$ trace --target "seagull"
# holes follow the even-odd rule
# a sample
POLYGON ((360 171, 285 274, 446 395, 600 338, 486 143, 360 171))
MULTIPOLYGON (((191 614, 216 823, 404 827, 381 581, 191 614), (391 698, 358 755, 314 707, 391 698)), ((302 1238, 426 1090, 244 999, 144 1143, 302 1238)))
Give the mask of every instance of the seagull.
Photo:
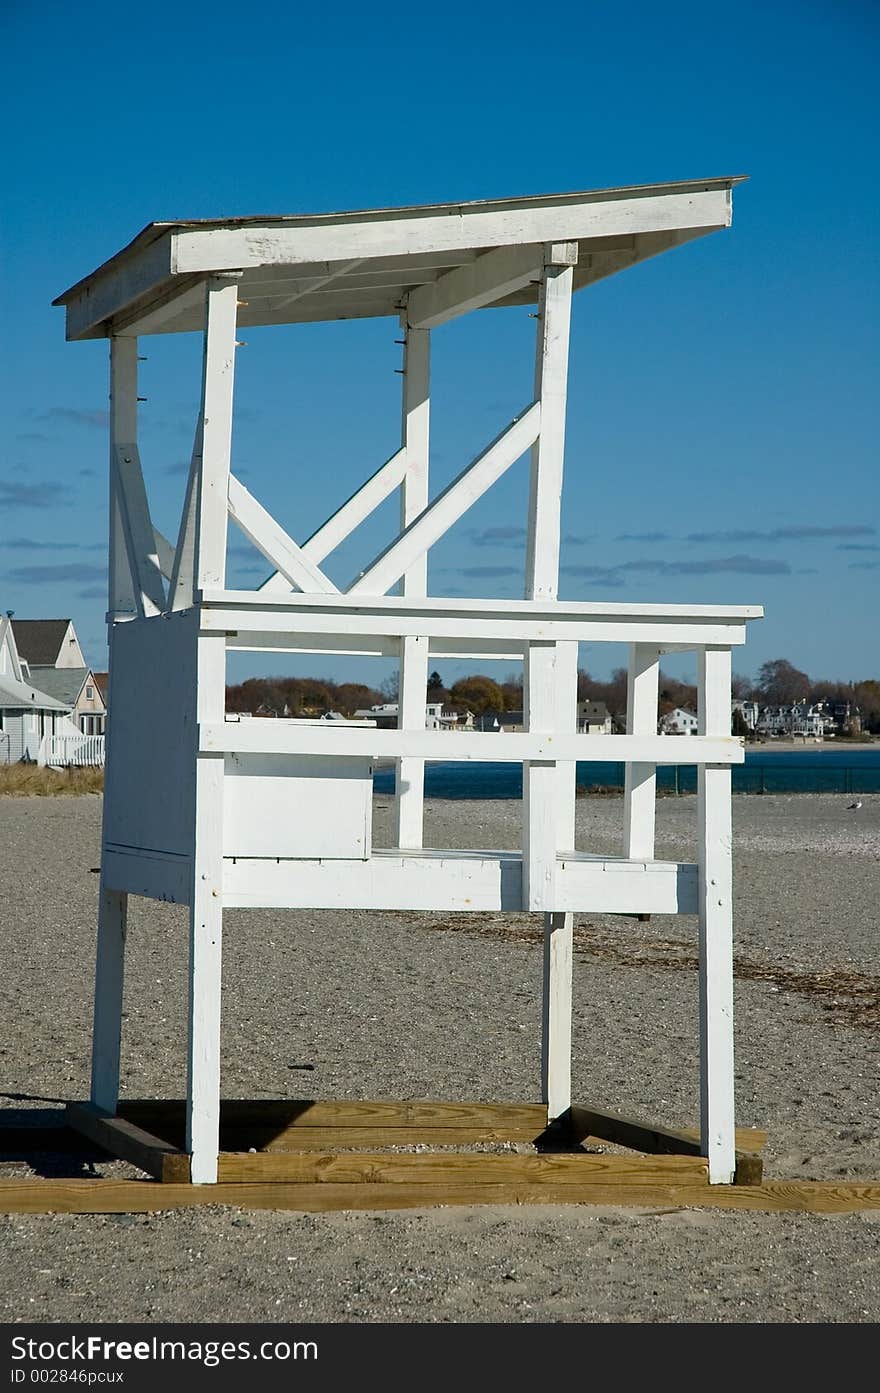
POLYGON ((861 800, 857 800, 849 805, 848 805, 847 811, 856 811, 862 808, 863 805, 861 800))

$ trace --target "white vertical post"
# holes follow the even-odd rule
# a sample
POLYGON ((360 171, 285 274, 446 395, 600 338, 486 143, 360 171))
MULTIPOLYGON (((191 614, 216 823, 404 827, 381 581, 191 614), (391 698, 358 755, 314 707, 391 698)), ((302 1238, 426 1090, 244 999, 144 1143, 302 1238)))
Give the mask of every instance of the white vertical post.
MULTIPOLYGON (((557 850, 573 848, 575 766, 529 761, 523 767, 523 876, 524 908, 545 910, 542 1041, 542 1093, 551 1122, 571 1106, 571 1069, 572 915, 554 913, 557 850)), ((534 396, 541 405, 541 430, 532 449, 526 563, 526 598, 555 600, 558 594, 559 550, 572 281, 577 244, 562 244, 545 247, 545 264, 540 284, 534 396)), ((524 696, 529 730, 572 729, 576 707, 577 645, 529 645, 525 655, 524 696)))
MULTIPOLYGON (((629 859, 651 861, 654 857, 656 792, 656 764, 626 761, 625 776, 624 821, 624 855, 629 859)), ((658 716, 659 650, 654 646, 637 643, 630 646, 629 654, 627 696, 627 734, 642 735, 657 734, 658 716)))
MULTIPOLYGON (((731 1183, 734 1177, 735 1159, 732 900, 731 771, 730 767, 700 766, 698 784, 699 870, 701 1151, 708 1158, 710 1183, 731 1183)), ((731 650, 708 648, 700 652, 698 686, 700 735, 730 735, 731 650)))
POLYGON ((194 588, 225 586, 228 503, 228 484, 231 450, 238 276, 215 276, 206 282, 206 317, 204 337, 202 406, 201 413, 201 454, 198 484, 194 546, 194 588))
POLYGON ((573 914, 556 912, 544 916, 544 945, 542 1027, 542 1100, 547 1103, 549 1123, 559 1118, 571 1107, 572 984, 573 914))
POLYGON ((91 1102, 111 1115, 116 1113, 119 1094, 121 1039, 127 906, 128 895, 122 892, 105 889, 102 884, 99 901, 91 1078, 91 1102))
MULTIPOLYGON (((523 766, 523 908, 529 911, 551 911, 555 906, 556 868, 559 804, 558 800, 559 784, 556 761, 526 761, 523 766)), ((526 649, 524 665, 524 716, 530 732, 553 733, 557 727, 557 647, 555 643, 530 642, 526 649)))
MULTIPOLYGON (((188 1075, 187 1084, 187 1149, 192 1155, 192 1182, 216 1183, 219 1142, 221 985, 222 954, 222 853, 224 756, 199 754, 196 759, 196 792, 190 927, 188 1075)), ((225 634, 199 636, 197 668, 197 724, 223 722, 225 702, 225 634)))
POLYGON ((111 336, 110 341, 110 455, 109 478, 109 589, 108 622, 136 617, 137 611, 134 582, 128 560, 117 476, 116 452, 119 445, 138 442, 138 340, 134 337, 111 336))
MULTIPOLYGON (((578 646, 576 642, 565 641, 557 644, 556 670, 557 718, 556 729, 562 733, 571 734, 577 733, 577 690, 578 646)), ((562 851, 574 851, 575 843, 576 787, 576 765, 574 761, 559 761, 557 765, 557 850, 562 851)))
MULTIPOLYGON (((427 507, 430 427, 430 330, 410 327, 404 314, 401 321, 404 334, 404 357, 401 440, 406 453, 406 470, 401 487, 401 531, 427 507)), ((400 647, 399 701, 398 724, 400 729, 424 729, 429 652, 428 639, 414 636, 402 639, 400 647)), ((423 841, 424 759, 407 757, 397 761, 396 770, 394 815, 397 846, 418 849, 423 841)), ((402 594, 416 598, 427 594, 427 553, 423 553, 405 572, 402 581, 402 594)))

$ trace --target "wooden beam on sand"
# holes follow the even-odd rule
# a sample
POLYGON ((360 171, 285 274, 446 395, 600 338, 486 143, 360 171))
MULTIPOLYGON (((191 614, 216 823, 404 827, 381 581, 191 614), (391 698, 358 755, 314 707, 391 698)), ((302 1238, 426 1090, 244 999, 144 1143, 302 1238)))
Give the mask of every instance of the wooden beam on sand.
POLYGON ((491 1184, 563 1187, 571 1184, 586 1195, 593 1185, 621 1187, 672 1184, 695 1186, 708 1184, 708 1167, 704 1158, 683 1156, 587 1155, 583 1154, 525 1155, 514 1153, 348 1153, 249 1152, 220 1154, 217 1181, 278 1182, 361 1184, 370 1187, 377 1185, 426 1185, 439 1188, 491 1184))
POLYGON ((160 1182, 184 1184, 190 1182, 190 1156, 123 1118, 107 1114, 90 1104, 69 1103, 66 1110, 66 1119, 70 1127, 119 1159, 127 1161, 143 1170, 160 1182))
POLYGON ((776 1182, 755 1186, 568 1184, 490 1183, 486 1184, 310 1183, 284 1182, 201 1185, 93 1179, 54 1180, 0 1181, 0 1213, 142 1213, 206 1205, 223 1205, 255 1210, 322 1212, 467 1206, 490 1204, 526 1205, 570 1203, 665 1209, 709 1208, 741 1211, 840 1214, 880 1209, 880 1183, 846 1184, 813 1181, 776 1182))
MULTIPOLYGON (((700 1132, 696 1128, 674 1129, 574 1104, 561 1122, 561 1129, 572 1142, 576 1143, 590 1137, 651 1154, 701 1155, 700 1132)), ((761 1152, 767 1142, 767 1133, 758 1129, 737 1128, 735 1136, 736 1152, 735 1185, 760 1185, 763 1175, 761 1152)))

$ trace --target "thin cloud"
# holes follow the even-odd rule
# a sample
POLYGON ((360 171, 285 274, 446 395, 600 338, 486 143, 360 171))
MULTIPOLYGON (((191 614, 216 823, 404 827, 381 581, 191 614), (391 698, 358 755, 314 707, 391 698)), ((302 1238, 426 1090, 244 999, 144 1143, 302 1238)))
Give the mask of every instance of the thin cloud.
POLYGON ((31 442, 35 441, 40 442, 45 442, 50 438, 46 432, 28 431, 18 433, 15 438, 20 441, 31 442))
POLYGON ((182 460, 166 466, 162 472, 167 476, 174 476, 188 473, 190 469, 190 461, 184 461, 182 460))
POLYGON ((56 405, 39 414, 37 419, 52 422, 77 425, 91 428, 106 429, 109 423, 109 411, 105 409, 83 409, 56 405))
POLYGON ((458 574, 470 578, 512 576, 521 574, 520 568, 511 566, 497 566, 490 565, 486 566, 477 566, 459 569, 458 574))
POLYGON ((641 533, 627 533, 621 534, 615 539, 619 541, 646 542, 654 543, 657 542, 663 542, 671 540, 670 534, 663 532, 645 532, 641 533))
POLYGON ((868 570, 880 570, 880 562, 854 562, 849 564, 849 569, 868 570))
POLYGON ((625 562, 610 566, 567 564, 559 569, 566 574, 598 580, 604 583, 620 583, 623 574, 647 573, 667 576, 684 575, 701 575, 729 573, 771 575, 791 573, 791 566, 786 562, 777 560, 756 558, 745 555, 735 555, 730 557, 701 560, 676 560, 644 559, 625 562))
POLYGON ((729 573, 767 575, 792 573, 790 565, 785 561, 756 558, 741 554, 728 557, 701 561, 681 560, 672 561, 656 560, 641 560, 622 563, 618 570, 629 572, 649 572, 668 576, 677 575, 701 575, 729 573))
POLYGON ((48 584, 60 582, 79 582, 97 581, 106 577, 106 568, 85 563, 64 564, 43 566, 38 565, 19 567, 7 572, 6 578, 14 582, 33 584, 48 584))
POLYGON ((871 543, 840 543, 836 549, 838 550, 854 552, 880 552, 880 545, 871 543))
POLYGON ((68 487, 52 481, 30 484, 9 480, 0 480, 0 505, 7 508, 27 508, 45 510, 69 503, 71 491, 68 487))
POLYGON ((72 542, 40 541, 23 537, 16 537, 0 543, 0 547, 10 550, 33 551, 50 551, 55 552, 62 549, 73 550, 83 549, 80 543, 72 542))
POLYGON ((796 540, 815 540, 876 535, 877 530, 874 526, 841 524, 828 526, 798 525, 777 528, 770 530, 740 529, 708 532, 689 533, 684 540, 695 543, 721 543, 766 542, 796 540))
POLYGON ((470 530, 469 537, 475 546, 514 546, 524 541, 526 537, 526 529, 521 526, 509 525, 492 527, 481 530, 470 530))
POLYGON ((78 598, 83 599, 104 599, 107 595, 107 586, 97 585, 86 587, 78 592, 78 598))
POLYGON ((86 467, 88 468, 83 468, 78 471, 80 476, 84 477, 88 477, 95 476, 97 472, 94 468, 86 467))

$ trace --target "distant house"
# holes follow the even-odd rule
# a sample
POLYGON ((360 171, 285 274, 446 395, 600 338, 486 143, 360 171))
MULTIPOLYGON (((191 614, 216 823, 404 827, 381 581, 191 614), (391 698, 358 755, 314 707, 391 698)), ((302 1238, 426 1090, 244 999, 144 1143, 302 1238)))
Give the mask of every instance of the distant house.
POLYGON ((746 726, 749 731, 756 731, 760 714, 760 707, 757 702, 749 700, 734 700, 731 705, 731 716, 738 710, 746 726))
POLYGON ((107 706, 105 694, 91 669, 87 666, 71 619, 24 620, 12 619, 12 625, 19 654, 29 673, 31 679, 38 687, 65 707, 78 731, 87 735, 102 735, 105 731, 107 706))
POLYGON ((5 616, 0 621, 0 764, 27 761, 37 761, 43 736, 75 732, 68 719, 68 706, 36 686, 18 652, 13 625, 9 617, 5 616))
POLYGON ((579 733, 607 735, 612 733, 613 725, 611 716, 604 702, 586 700, 577 703, 577 729, 579 733))
POLYGON ((659 726, 659 733, 667 735, 696 735, 698 731, 698 718, 696 714, 684 708, 675 708, 660 719, 659 726))
MULTIPOLYGON (((446 708, 442 702, 427 702, 426 707, 425 727, 430 730, 474 729, 474 718, 472 712, 446 708)), ((398 729, 399 704, 394 702, 375 705, 367 709, 360 709, 355 712, 355 720, 373 723, 380 729, 398 729)))

